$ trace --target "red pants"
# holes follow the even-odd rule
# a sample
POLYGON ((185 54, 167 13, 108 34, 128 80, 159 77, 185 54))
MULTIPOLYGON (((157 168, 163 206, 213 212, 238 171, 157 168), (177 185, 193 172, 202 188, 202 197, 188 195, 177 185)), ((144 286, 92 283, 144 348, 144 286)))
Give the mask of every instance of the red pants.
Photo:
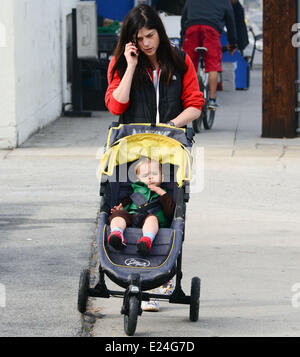
POLYGON ((208 51, 207 52, 204 57, 205 65, 205 71, 208 72, 214 71, 221 72, 222 70, 221 61, 222 63, 222 48, 220 40, 221 36, 219 32, 210 26, 204 25, 193 25, 188 27, 186 31, 183 46, 184 51, 190 56, 197 72, 198 68, 199 58, 200 54, 194 50, 196 46, 197 47, 206 47, 208 51))

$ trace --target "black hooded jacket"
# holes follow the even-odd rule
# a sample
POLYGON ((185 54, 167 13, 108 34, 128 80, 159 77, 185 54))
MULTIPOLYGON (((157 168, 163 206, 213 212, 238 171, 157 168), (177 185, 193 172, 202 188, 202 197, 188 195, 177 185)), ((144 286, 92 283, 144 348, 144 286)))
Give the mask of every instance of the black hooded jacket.
POLYGON ((236 44, 237 40, 235 22, 233 10, 230 0, 187 0, 184 8, 182 17, 181 22, 181 39, 183 40, 186 29, 190 26, 195 25, 207 25, 212 27, 220 33, 224 32, 223 31, 225 25, 227 29, 227 33, 229 44, 236 44))
POLYGON ((240 51, 243 51, 245 48, 249 43, 247 28, 245 22, 245 15, 243 6, 238 1, 234 4, 232 4, 233 9, 235 18, 236 27, 237 33, 238 47, 240 51))

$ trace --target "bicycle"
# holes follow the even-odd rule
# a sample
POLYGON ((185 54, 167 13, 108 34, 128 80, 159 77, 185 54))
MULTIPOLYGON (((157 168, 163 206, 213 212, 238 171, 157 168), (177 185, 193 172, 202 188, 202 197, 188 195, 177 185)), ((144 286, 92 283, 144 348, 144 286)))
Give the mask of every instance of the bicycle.
POLYGON ((204 56, 208 49, 204 47, 197 47, 193 50, 200 53, 199 62, 197 73, 197 75, 200 91, 202 91, 205 100, 205 104, 203 105, 202 110, 200 117, 196 119, 192 122, 193 128, 196 133, 199 133, 201 129, 201 124, 203 123, 204 128, 207 130, 211 129, 213 125, 215 116, 215 109, 208 108, 209 97, 208 84, 208 73, 205 72, 205 65, 204 56))

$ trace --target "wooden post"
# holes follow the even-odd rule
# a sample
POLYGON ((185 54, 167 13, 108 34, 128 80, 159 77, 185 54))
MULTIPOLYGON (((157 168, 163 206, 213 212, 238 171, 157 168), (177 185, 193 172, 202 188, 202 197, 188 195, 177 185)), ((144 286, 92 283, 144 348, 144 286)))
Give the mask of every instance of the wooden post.
POLYGON ((292 31, 292 25, 297 22, 297 7, 296 0, 264 0, 263 5, 263 88, 262 114, 263 116, 262 129, 262 137, 279 138, 292 138, 296 136, 296 115, 295 111, 297 99, 295 80, 297 79, 297 49, 292 46, 292 37, 294 34, 292 31))

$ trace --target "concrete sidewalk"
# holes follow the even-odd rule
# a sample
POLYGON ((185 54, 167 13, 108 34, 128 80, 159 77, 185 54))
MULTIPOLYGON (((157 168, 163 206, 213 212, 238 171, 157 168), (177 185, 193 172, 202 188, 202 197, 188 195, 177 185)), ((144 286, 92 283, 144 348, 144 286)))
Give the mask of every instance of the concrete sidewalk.
MULTIPOLYGON (((299 336, 300 316, 293 289, 300 280, 299 256, 300 250, 299 195, 300 159, 300 139, 261 139, 261 70, 252 70, 251 75, 251 88, 247 91, 234 91, 226 87, 219 93, 220 104, 212 131, 203 131, 195 137, 195 149, 204 147, 204 181, 199 190, 193 194, 187 207, 186 236, 183 254, 183 290, 189 295, 191 276, 199 276, 202 282, 200 318, 196 324, 188 321, 188 306, 161 303, 160 313, 144 313, 139 317, 136 336, 299 336)), ((77 288, 81 269, 90 266, 93 283, 97 275, 97 249, 95 245, 99 201, 96 173, 98 162, 96 158, 105 142, 109 125, 115 118, 107 112, 97 112, 90 118, 61 118, 37 133, 18 149, 11 151, 0 151, 0 259, 1 283, 6 289, 6 307, 0 307, 0 336, 125 336, 120 308, 122 303, 121 299, 90 299, 89 312, 82 318, 77 311, 77 288)), ((107 285, 112 288, 112 284, 107 278, 107 285)))
MULTIPOLYGON (((298 199, 300 170, 300 138, 290 140, 261 138, 261 71, 257 70, 251 73, 251 88, 247 91, 233 91, 226 87, 219 94, 220 107, 217 112, 214 126, 211 131, 203 131, 195 137, 195 149, 204 147, 204 181, 198 192, 193 194, 187 206, 186 235, 183 251, 183 290, 188 296, 190 292, 191 277, 198 275, 201 279, 201 297, 200 318, 197 323, 191 323, 188 318, 189 307, 184 305, 173 305, 164 301, 160 302, 160 311, 156 313, 144 312, 138 320, 136 336, 158 337, 163 336, 299 336, 300 317, 295 302, 295 294, 292 290, 300 280, 300 270, 297 257, 300 252, 300 224, 299 219, 300 203, 298 199)), ((123 319, 119 312, 122 302, 120 299, 92 299, 93 314, 97 314, 93 330, 94 336, 124 336, 123 319)), ((115 285, 108 281, 108 287, 116 289, 115 285)))

